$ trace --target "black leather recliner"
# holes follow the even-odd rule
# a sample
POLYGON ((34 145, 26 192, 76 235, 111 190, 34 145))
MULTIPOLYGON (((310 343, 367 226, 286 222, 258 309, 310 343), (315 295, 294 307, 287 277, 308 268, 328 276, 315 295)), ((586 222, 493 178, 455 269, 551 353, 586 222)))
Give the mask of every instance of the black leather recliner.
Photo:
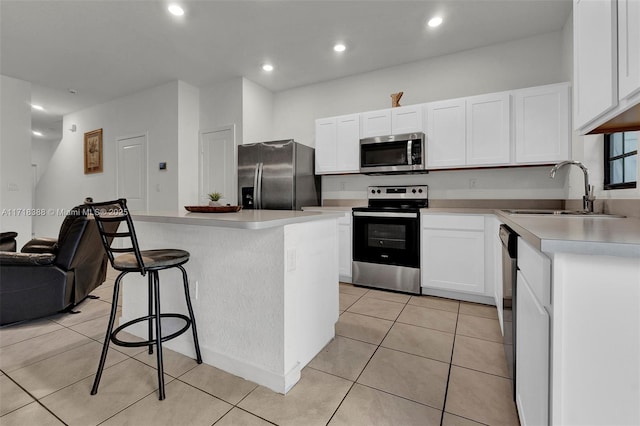
POLYGON ((5 251, 16 252, 16 238, 18 234, 15 232, 2 232, 0 235, 0 251, 5 251))
POLYGON ((82 301, 88 294, 105 281, 107 266, 107 258, 104 252, 96 224, 86 205, 80 205, 71 210, 63 222, 58 239, 46 238, 36 238, 25 244, 20 253, 8 252, 0 252, 0 325, 47 316, 72 307, 82 301))

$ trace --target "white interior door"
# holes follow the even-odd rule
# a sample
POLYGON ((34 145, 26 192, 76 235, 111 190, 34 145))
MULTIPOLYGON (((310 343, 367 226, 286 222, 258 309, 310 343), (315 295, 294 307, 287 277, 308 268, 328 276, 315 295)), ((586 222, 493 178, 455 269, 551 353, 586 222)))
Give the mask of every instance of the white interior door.
POLYGON ((132 211, 142 211, 147 210, 147 163, 146 134, 129 137, 122 137, 117 139, 118 159, 118 198, 126 198, 128 208, 132 211))
POLYGON ((237 160, 234 125, 208 131, 202 131, 200 138, 200 194, 201 202, 205 204, 209 200, 207 194, 214 192, 218 192, 222 194, 221 203, 226 204, 237 205, 237 160))

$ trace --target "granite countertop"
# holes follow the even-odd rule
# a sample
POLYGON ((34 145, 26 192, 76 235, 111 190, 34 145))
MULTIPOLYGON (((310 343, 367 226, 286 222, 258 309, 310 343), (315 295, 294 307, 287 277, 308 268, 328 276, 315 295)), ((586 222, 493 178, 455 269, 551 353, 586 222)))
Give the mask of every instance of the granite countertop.
POLYGON ((338 218, 342 216, 339 212, 327 213, 284 210, 241 210, 240 212, 230 213, 197 213, 185 211, 139 211, 130 213, 134 221, 193 225, 243 229, 265 229, 298 223, 322 220, 332 217, 338 218))

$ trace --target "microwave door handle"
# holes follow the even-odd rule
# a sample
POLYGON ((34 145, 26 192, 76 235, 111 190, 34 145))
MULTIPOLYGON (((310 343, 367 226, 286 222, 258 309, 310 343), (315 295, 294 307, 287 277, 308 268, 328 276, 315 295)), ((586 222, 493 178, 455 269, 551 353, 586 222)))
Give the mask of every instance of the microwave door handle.
POLYGON ((407 142, 407 163, 408 165, 412 165, 412 142, 413 141, 409 140, 407 142))

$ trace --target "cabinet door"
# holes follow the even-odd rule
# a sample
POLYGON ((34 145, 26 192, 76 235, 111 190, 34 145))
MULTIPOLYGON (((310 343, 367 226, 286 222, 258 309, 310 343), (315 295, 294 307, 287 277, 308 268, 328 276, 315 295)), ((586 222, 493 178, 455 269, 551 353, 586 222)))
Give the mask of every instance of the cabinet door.
POLYGON ((359 115, 357 114, 336 117, 336 155, 337 171, 342 173, 349 172, 359 172, 359 150, 360 128, 359 115))
POLYGON ((361 137, 364 138, 370 137, 391 135, 391 110, 389 109, 366 112, 360 114, 361 120, 361 137))
POLYGON ((454 100, 435 102, 427 104, 427 132, 426 136, 427 142, 427 165, 432 168, 460 167, 466 165, 466 140, 465 117, 465 102, 463 98, 454 100))
POLYGON ((391 119, 392 127, 391 134, 401 134, 419 132, 424 132, 423 123, 423 116, 422 105, 412 105, 410 106, 391 108, 391 119))
POLYGON ((336 158, 336 122, 335 118, 316 119, 315 163, 315 174, 331 173, 335 172, 337 167, 336 158))
POLYGON ((564 84, 530 88, 514 91, 515 119, 516 163, 520 164, 537 163, 553 163, 570 159, 570 129, 569 106, 569 86, 564 84))
POLYGON ((517 279, 516 320, 516 401, 522 425, 545 425, 549 424, 549 330, 549 315, 537 299, 522 272, 518 271, 517 279))
POLYGON ((422 255, 422 286, 427 287, 476 294, 484 294, 484 231, 477 231, 425 228, 423 232, 422 255))
POLYGON ((574 47, 574 100, 573 104, 574 114, 574 128, 579 129, 602 114, 616 106, 618 101, 617 86, 617 55, 616 0, 574 0, 573 17, 574 47))
POLYGON ((510 94, 505 92, 467 98, 466 103, 467 148, 466 165, 493 165, 510 163, 510 94))
POLYGON ((351 219, 350 217, 346 219, 339 219, 338 222, 339 256, 339 275, 341 281, 352 283, 352 234, 351 219))
POLYGON ((619 99, 622 100, 640 91, 640 2, 636 0, 618 0, 618 73, 619 99))

